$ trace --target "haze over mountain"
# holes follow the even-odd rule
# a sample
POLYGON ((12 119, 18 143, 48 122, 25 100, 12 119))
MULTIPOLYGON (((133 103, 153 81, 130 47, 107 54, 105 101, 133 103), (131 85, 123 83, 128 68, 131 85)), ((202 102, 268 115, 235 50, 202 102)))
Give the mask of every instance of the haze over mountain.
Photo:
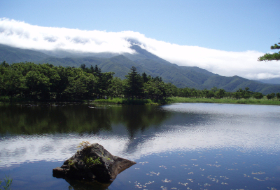
POLYGON ((137 45, 133 45, 130 47, 134 54, 126 53, 87 53, 63 51, 41 51, 16 48, 0 44, 0 62, 5 61, 11 64, 12 63, 23 62, 28 61, 38 63, 48 63, 57 66, 63 66, 78 67, 82 64, 84 64, 88 67, 97 65, 101 68, 103 72, 115 72, 115 76, 124 79, 127 74, 133 65, 137 68, 137 72, 141 73, 145 72, 149 75, 162 77, 165 82, 170 82, 177 86, 182 88, 185 87, 200 89, 210 89, 214 87, 225 89, 227 91, 235 91, 241 88, 249 87, 251 91, 260 92, 266 94, 274 92, 280 92, 280 85, 265 84, 260 82, 246 79, 238 76, 228 77, 218 75, 201 68, 197 67, 180 66, 171 63, 151 53, 137 45))

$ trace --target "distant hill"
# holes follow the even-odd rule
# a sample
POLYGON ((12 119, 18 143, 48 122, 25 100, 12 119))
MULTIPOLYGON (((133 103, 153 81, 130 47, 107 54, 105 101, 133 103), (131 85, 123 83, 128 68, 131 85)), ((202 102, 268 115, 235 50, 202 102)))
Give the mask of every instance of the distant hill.
POLYGON ((265 79, 257 80, 257 81, 268 84, 280 84, 280 78, 273 78, 271 79, 265 79))
POLYGON ((11 63, 23 62, 28 61, 38 63, 49 63, 58 66, 63 66, 78 67, 82 64, 84 64, 88 67, 98 65, 103 72, 114 72, 116 77, 124 79, 132 66, 136 67, 138 72, 141 73, 145 72, 149 75, 162 77, 165 82, 170 82, 180 88, 185 87, 200 89, 210 89, 214 87, 225 89, 227 91, 235 91, 241 88, 249 87, 251 91, 260 92, 266 94, 274 92, 280 92, 280 84, 268 84, 261 82, 246 79, 238 76, 228 77, 221 76, 200 68, 196 67, 179 66, 171 63, 141 48, 140 46, 136 45, 131 46, 131 49, 135 50, 136 54, 130 54, 126 53, 122 54, 110 53, 83 53, 60 51, 45 51, 41 52, 39 51, 16 48, 0 44, 0 62, 4 61, 11 63))

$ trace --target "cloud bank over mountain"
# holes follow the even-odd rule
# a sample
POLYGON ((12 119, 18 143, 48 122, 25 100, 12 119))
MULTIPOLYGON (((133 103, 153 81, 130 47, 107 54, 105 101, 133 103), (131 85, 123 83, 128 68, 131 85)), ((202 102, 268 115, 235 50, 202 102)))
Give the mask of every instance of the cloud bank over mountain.
POLYGON ((65 28, 45 27, 33 25, 20 21, 13 20, 5 18, 0 18, 0 43, 14 47, 39 50, 63 50, 70 51, 93 52, 98 53, 102 52, 123 53, 136 53, 130 48, 131 44, 137 44, 148 51, 170 62, 183 66, 196 66, 224 76, 231 76, 236 75, 251 79, 259 79, 280 77, 280 63, 275 61, 269 62, 258 62, 257 59, 265 53, 255 51, 233 52, 218 50, 195 46, 180 45, 149 38, 140 33, 132 31, 112 32, 92 30, 92 31, 65 28))

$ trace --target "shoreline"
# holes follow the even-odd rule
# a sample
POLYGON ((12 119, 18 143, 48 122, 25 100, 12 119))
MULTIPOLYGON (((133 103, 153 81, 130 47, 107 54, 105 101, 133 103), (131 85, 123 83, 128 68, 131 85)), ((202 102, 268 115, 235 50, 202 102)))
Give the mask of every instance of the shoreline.
POLYGON ((246 99, 238 99, 224 98, 220 99, 210 98, 196 98, 176 97, 170 97, 163 101, 159 102, 155 102, 149 99, 147 100, 138 100, 130 101, 130 104, 126 102, 121 102, 123 101, 127 101, 127 99, 116 98, 110 99, 99 99, 92 102, 93 103, 110 103, 115 104, 134 105, 163 105, 175 103, 211 103, 232 104, 238 104, 259 105, 280 105, 280 101, 276 99, 271 100, 265 99, 267 98, 259 99, 252 98, 246 99), (138 104, 136 103, 134 102, 138 102, 138 104))
POLYGON ((8 99, 4 99, 0 97, 0 104, 7 103, 61 103, 70 103, 91 104, 101 104, 105 103, 108 104, 133 105, 156 105, 154 106, 165 105, 175 103, 211 103, 232 104, 238 104, 259 105, 280 105, 280 100, 275 99, 271 99, 269 100, 265 98, 259 99, 252 98, 246 99, 241 99, 223 98, 219 99, 211 98, 199 98, 177 97, 171 97, 164 100, 156 101, 154 101, 150 99, 137 99, 115 98, 102 99, 88 100, 74 100, 60 101, 46 100, 42 101, 38 100, 30 100, 18 99, 16 98, 11 101, 8 99))

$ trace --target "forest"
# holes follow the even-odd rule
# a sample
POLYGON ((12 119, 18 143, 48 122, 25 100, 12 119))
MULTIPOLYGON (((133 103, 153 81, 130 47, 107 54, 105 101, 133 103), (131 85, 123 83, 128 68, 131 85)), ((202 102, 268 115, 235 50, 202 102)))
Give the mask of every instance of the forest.
MULTIPOLYGON (((114 72, 102 72, 98 65, 87 68, 83 63, 79 68, 71 67, 54 66, 51 64, 36 64, 31 62, 7 64, 5 61, 0 64, 0 97, 8 97, 10 101, 14 99, 21 100, 46 101, 75 101, 116 98, 117 97, 129 99, 149 99, 155 102, 162 101, 169 97, 176 97, 212 98, 219 99, 224 98, 243 99, 248 99, 252 97, 258 99, 262 99, 264 95, 258 92, 252 92, 248 87, 244 89, 240 89, 235 92, 227 92, 223 89, 219 89, 215 87, 211 89, 198 90, 193 88, 177 88, 174 84, 164 82, 161 77, 153 77, 144 73, 140 74, 135 67, 132 67, 124 80, 114 76, 114 72)), ((280 93, 274 93, 266 95, 267 100, 275 98, 280 99, 280 93)))

